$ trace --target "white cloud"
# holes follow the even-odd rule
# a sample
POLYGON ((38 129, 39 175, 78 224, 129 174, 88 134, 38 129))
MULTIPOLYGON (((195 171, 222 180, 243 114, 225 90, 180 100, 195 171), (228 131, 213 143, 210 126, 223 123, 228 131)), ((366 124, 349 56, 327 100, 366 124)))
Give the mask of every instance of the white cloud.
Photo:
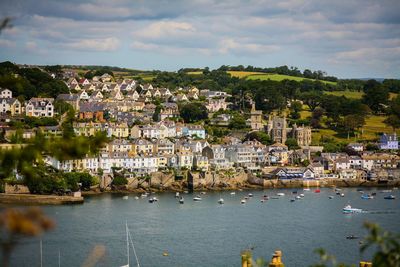
POLYGON ((233 39, 224 39, 220 41, 218 51, 223 54, 231 53, 238 54, 246 55, 250 54, 269 53, 277 51, 281 48, 280 47, 276 45, 266 45, 254 43, 242 43, 238 42, 233 39))
POLYGON ((134 35, 141 38, 150 39, 156 39, 166 37, 184 37, 192 34, 196 31, 192 24, 186 22, 164 21, 152 23, 143 28, 134 32, 134 35))
POLYGON ((114 51, 118 49, 120 45, 120 40, 114 37, 108 37, 110 38, 98 39, 83 39, 73 42, 62 45, 66 48, 75 50, 92 51, 107 52, 114 51))

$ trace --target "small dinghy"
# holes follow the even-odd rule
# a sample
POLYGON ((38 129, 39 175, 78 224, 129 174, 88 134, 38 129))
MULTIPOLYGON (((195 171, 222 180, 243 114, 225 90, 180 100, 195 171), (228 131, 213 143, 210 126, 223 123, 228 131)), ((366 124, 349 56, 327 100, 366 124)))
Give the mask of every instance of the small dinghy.
POLYGON ((384 199, 390 200, 394 200, 396 197, 393 195, 387 195, 389 196, 385 196, 384 199))
POLYGON ((350 235, 345 238, 347 239, 358 239, 359 237, 352 235, 350 235))
POLYGON ((199 196, 197 196, 192 199, 195 201, 202 201, 202 198, 199 196))
POLYGON ((245 198, 244 200, 243 198, 241 201, 241 204, 245 204, 246 202, 245 198))

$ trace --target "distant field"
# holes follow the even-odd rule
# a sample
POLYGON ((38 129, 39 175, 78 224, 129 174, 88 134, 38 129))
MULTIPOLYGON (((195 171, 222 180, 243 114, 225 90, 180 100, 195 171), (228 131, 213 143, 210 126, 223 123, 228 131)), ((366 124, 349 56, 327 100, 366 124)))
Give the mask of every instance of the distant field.
MULTIPOLYGON (((314 79, 309 79, 301 77, 292 76, 277 74, 268 73, 265 73, 261 74, 254 74, 246 76, 244 76, 248 78, 246 79, 255 80, 266 80, 281 81, 286 79, 291 80, 298 81, 302 81, 306 79, 308 80, 315 81, 314 79)), ((327 84, 337 85, 336 84, 336 82, 324 81, 320 81, 327 84)))
MULTIPOLYGON (((333 138, 339 141, 348 142, 352 142, 362 140, 368 141, 378 139, 380 134, 384 132, 389 133, 393 132, 393 129, 382 122, 387 118, 384 116, 379 116, 373 115, 366 118, 366 123, 362 130, 362 134, 357 138, 352 136, 347 140, 347 136, 343 136, 339 135, 336 131, 329 129, 324 129, 316 130, 312 135, 312 139, 314 144, 318 144, 321 138, 321 136, 333 138)), ((400 130, 396 130, 397 134, 400 134, 400 130)))
POLYGON ((340 96, 344 96, 348 98, 355 99, 361 99, 364 93, 363 92, 353 91, 325 91, 324 93, 329 95, 340 96))
MULTIPOLYGON (((330 95, 340 96, 344 96, 348 98, 355 99, 361 99, 364 94, 363 92, 353 91, 326 91, 323 93, 330 95)), ((389 99, 393 99, 393 98, 397 97, 398 94, 394 93, 389 93, 389 99)))
POLYGON ((204 73, 201 71, 194 71, 190 72, 187 72, 188 75, 198 75, 204 73))
POLYGON ((242 78, 247 77, 251 75, 259 75, 264 73, 259 72, 255 72, 239 71, 226 71, 234 77, 242 78))

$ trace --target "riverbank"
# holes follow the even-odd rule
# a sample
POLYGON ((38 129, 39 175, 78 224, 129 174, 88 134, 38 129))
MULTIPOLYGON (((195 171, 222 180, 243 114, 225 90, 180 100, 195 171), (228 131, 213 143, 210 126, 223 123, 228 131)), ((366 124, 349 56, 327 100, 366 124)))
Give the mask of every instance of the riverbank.
POLYGON ((0 204, 6 204, 29 205, 52 205, 75 204, 80 204, 84 203, 84 199, 81 195, 81 197, 66 196, 48 195, 21 194, 6 194, 0 193, 0 204))
MULTIPOLYGON (((380 183, 376 181, 354 180, 335 180, 331 179, 309 180, 266 180, 257 178, 253 178, 246 182, 239 184, 227 184, 215 186, 207 185, 199 185, 193 188, 193 192, 208 191, 227 191, 261 189, 273 189, 296 188, 308 188, 306 187, 315 188, 329 188, 334 187, 347 188, 385 188, 400 187, 400 180, 392 181, 385 183, 380 183)), ((174 186, 168 187, 140 187, 142 188, 123 187, 111 189, 110 188, 101 190, 99 188, 88 191, 83 191, 81 195, 85 196, 96 195, 104 193, 115 193, 122 194, 137 193, 139 194, 151 191, 152 192, 179 192, 190 191, 185 183, 183 181, 181 185, 174 184, 174 186)))

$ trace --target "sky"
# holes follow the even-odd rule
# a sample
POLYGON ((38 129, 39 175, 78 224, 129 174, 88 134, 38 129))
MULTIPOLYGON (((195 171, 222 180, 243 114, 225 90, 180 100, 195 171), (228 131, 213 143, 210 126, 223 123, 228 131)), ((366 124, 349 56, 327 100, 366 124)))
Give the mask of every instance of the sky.
POLYGON ((0 33, 0 61, 8 60, 22 64, 38 64, 105 65, 147 70, 155 69, 173 71, 188 67, 204 67, 217 68, 222 65, 251 65, 259 67, 294 66, 300 69, 322 70, 340 78, 400 78, 400 0, 278 0, 111 0, 0 0, 0 17, 12 17, 12 27, 0 33))

